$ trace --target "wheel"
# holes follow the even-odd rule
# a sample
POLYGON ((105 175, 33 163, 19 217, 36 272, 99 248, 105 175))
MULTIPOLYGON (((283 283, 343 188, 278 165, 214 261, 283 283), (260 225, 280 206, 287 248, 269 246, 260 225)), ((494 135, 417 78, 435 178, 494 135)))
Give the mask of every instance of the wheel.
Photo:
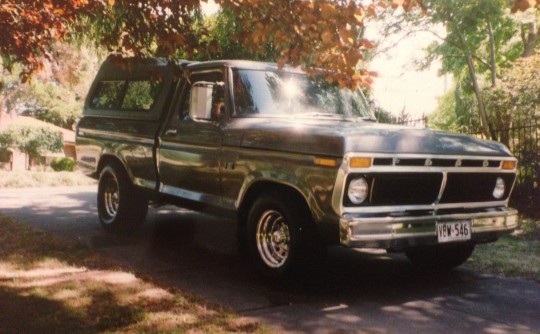
POLYGON ((303 204, 282 194, 263 194, 255 201, 250 210, 247 219, 247 249, 257 269, 265 276, 272 278, 281 278, 289 274, 302 260, 311 255, 310 249, 314 242, 314 234, 309 233, 312 219, 309 215, 303 204))
POLYGON ((474 244, 455 244, 451 245, 445 245, 426 248, 422 248, 406 251, 405 254, 414 265, 420 268, 428 270, 449 270, 459 266, 465 262, 471 255, 474 250, 475 246, 474 244))
POLYGON ((132 185, 124 169, 114 165, 107 165, 101 172, 98 185, 97 202, 99 219, 102 226, 107 232, 133 232, 142 224, 145 219, 148 209, 148 198, 132 185))

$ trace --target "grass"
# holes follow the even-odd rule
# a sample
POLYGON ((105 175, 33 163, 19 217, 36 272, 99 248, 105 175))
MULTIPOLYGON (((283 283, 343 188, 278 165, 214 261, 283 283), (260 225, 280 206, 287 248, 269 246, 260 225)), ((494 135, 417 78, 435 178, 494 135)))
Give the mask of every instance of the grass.
POLYGON ((96 181, 78 172, 61 172, 39 171, 0 171, 0 188, 31 188, 44 187, 67 186, 79 186, 96 184, 96 181))
POLYGON ((218 306, 210 304, 180 291, 161 287, 152 282, 140 278, 82 246, 67 243, 48 233, 32 228, 0 213, 0 333, 94 333, 98 332, 115 333, 135 332, 184 333, 265 333, 266 329, 254 321, 240 317, 218 306))
POLYGON ((522 217, 515 232, 509 235, 504 236, 494 243, 486 244, 477 246, 473 254, 466 265, 478 270, 504 276, 513 277, 518 277, 535 280, 540 283, 540 221, 534 219, 522 217))

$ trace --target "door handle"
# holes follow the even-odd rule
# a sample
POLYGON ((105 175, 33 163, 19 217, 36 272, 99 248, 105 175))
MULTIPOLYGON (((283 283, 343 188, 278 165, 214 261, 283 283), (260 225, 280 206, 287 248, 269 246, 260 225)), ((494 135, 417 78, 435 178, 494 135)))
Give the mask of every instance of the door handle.
POLYGON ((176 135, 177 133, 177 129, 170 129, 165 132, 165 136, 176 135))

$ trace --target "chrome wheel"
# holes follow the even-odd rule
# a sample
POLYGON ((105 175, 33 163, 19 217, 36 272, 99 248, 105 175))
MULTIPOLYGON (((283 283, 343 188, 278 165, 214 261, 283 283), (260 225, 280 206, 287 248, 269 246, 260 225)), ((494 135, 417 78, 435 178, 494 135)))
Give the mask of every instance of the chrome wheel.
POLYGON ((117 214, 119 206, 119 200, 120 196, 118 183, 116 179, 113 175, 108 175, 103 185, 103 195, 104 207, 106 214, 109 218, 114 219, 117 214))
POLYGON ((262 213, 257 223, 256 238, 256 243, 259 254, 264 263, 271 268, 278 268, 284 265, 289 255, 290 243, 291 242, 288 223, 284 216, 279 212, 275 210, 267 210, 262 213))
POLYGON ((148 198, 132 184, 125 170, 115 164, 111 164, 104 167, 100 174, 98 186, 97 204, 99 219, 102 226, 106 231, 111 232, 131 233, 135 231, 145 219, 148 208, 148 198))

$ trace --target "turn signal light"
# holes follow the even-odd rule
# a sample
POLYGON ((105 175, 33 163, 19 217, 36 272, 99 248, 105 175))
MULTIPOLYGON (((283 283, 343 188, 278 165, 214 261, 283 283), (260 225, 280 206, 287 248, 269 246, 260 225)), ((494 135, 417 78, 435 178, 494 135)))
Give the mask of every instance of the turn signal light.
POLYGON ((338 163, 336 159, 322 158, 315 158, 314 161, 315 164, 320 166, 329 167, 333 167, 337 166, 338 163))
POLYGON ((352 157, 349 162, 350 169, 351 168, 368 168, 372 166, 372 159, 368 157, 352 157))
POLYGON ((502 169, 505 170, 514 170, 516 168, 517 164, 517 162, 515 161, 503 161, 502 164, 502 169))

